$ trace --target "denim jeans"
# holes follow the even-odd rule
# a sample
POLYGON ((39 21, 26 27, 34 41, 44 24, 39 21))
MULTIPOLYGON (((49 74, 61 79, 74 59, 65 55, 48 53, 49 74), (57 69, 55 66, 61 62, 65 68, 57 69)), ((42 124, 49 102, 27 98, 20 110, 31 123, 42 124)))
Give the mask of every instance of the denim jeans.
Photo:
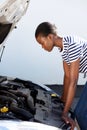
POLYGON ((81 130, 87 130, 87 81, 83 88, 83 90, 81 94, 80 98, 77 104, 74 112, 75 112, 75 115, 78 123, 81 130))

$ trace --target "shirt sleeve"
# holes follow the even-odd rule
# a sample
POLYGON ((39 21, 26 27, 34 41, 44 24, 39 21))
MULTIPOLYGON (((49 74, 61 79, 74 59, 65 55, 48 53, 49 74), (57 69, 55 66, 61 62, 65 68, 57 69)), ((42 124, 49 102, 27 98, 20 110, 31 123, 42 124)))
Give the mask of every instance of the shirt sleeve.
POLYGON ((74 42, 69 44, 68 53, 69 62, 73 62, 79 59, 80 58, 81 50, 81 46, 78 46, 80 45, 76 43, 78 42, 74 42))

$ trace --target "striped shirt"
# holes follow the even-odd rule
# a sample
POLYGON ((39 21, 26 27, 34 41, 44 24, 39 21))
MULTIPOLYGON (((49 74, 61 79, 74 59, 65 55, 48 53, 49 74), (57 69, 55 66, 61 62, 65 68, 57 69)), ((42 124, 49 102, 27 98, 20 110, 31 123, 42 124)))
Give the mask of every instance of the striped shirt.
POLYGON ((86 74, 87 72, 87 40, 85 40, 79 37, 75 36, 65 36, 67 37, 63 37, 63 46, 62 57, 65 62, 69 65, 70 63, 75 61, 79 59, 80 59, 79 73, 80 72, 86 74))

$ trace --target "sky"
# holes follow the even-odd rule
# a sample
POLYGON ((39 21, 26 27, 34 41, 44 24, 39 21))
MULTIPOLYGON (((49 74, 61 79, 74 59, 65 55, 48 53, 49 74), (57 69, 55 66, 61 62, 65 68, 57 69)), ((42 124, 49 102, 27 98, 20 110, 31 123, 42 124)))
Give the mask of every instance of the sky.
MULTIPOLYGON (((35 30, 38 24, 42 22, 47 21, 52 23, 55 24, 58 30, 58 34, 61 36, 70 34, 73 35, 77 35, 86 39, 87 39, 87 1, 85 0, 30 0, 30 3, 27 12, 17 24, 17 28, 12 31, 7 39, 5 44, 5 48, 1 63, 0 64, 0 75, 3 76, 15 77, 20 78, 25 80, 29 80, 39 83, 37 82, 44 84, 63 84, 63 72, 62 59, 60 54, 57 48, 53 48, 52 52, 47 52, 41 48, 41 46, 36 42, 34 34, 35 34, 35 30)), ((85 78, 84 80, 83 75, 84 74, 80 74, 79 77, 78 84, 84 84, 87 79, 85 78)), ((0 2, 6 1, 4 0, 0 0, 0 2)))

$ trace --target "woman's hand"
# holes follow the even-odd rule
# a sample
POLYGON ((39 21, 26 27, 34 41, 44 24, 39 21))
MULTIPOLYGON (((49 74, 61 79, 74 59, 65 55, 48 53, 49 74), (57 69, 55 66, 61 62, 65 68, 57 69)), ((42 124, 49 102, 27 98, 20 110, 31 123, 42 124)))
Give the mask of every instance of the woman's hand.
POLYGON ((63 121, 67 124, 70 124, 71 128, 71 130, 75 130, 74 129, 76 126, 76 124, 74 120, 69 117, 67 113, 63 113, 62 116, 63 121))

